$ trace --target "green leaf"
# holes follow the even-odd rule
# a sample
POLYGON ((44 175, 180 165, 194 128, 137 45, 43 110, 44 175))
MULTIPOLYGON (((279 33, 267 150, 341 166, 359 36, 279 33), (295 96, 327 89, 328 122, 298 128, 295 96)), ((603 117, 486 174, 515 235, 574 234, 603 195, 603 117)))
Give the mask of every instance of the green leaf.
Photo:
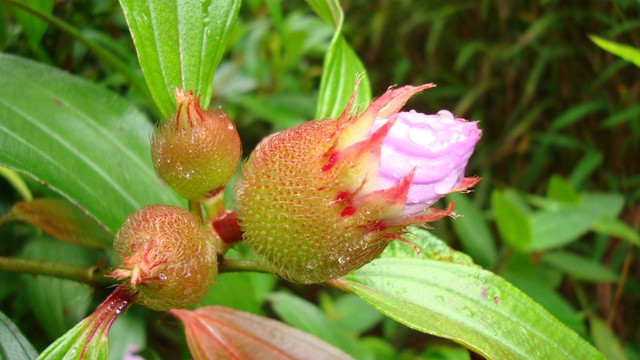
POLYGON ((598 46, 602 49, 608 52, 620 57, 625 60, 630 62, 639 67, 640 67, 640 49, 635 48, 631 46, 615 42, 593 35, 589 35, 589 38, 598 46))
POLYGON ((638 121, 640 118, 640 104, 630 105, 627 109, 617 111, 613 113, 608 117, 602 120, 601 126, 604 128, 610 128, 618 126, 627 123, 631 124, 634 121, 638 121))
POLYGON ((34 360, 37 356, 37 352, 15 325, 4 313, 0 312, 0 359, 13 360, 34 360))
POLYGON ((4 4, 0 4, 0 51, 4 51, 8 43, 10 38, 8 28, 9 28, 8 21, 8 15, 7 6, 4 4))
POLYGON ((153 203, 179 205, 178 197, 158 179, 150 161, 149 138, 152 127, 143 114, 114 93, 56 69, 14 56, 0 54, 0 71, 3 75, 0 79, 0 164, 29 175, 51 186, 115 233, 127 216, 142 206, 153 203))
POLYGON ((371 329, 382 320, 383 315, 359 298, 351 294, 343 294, 335 300, 329 310, 325 310, 328 314, 332 321, 336 323, 340 328, 351 334, 360 334, 371 329))
POLYGON ((548 183, 547 190, 547 197, 554 200, 569 203, 577 203, 578 199, 578 196, 576 191, 572 185, 561 177, 557 175, 552 175, 552 176, 548 183))
MULTIPOLYGON (((337 286, 355 294, 388 316, 414 329, 455 341, 490 359, 553 359, 564 358, 587 359, 605 359, 594 348, 519 290, 495 274, 476 267, 454 263, 414 258, 387 258, 380 258, 344 277, 333 282, 337 286)), ((421 242, 417 238, 414 242, 420 247, 421 242)))
POLYGON ((533 276, 526 276, 518 274, 507 273, 503 273, 504 278, 522 291, 543 307, 559 320, 573 330, 584 335, 585 329, 582 318, 566 299, 553 290, 553 289, 544 279, 533 276))
POLYGON ((602 216, 592 223, 591 230, 600 233, 621 238, 637 246, 640 246, 640 236, 637 230, 634 229, 622 221, 611 217, 602 216))
POLYGON ((598 216, 598 213, 587 209, 572 207, 562 207, 556 210, 536 212, 530 216, 530 221, 532 240, 526 247, 526 251, 533 252, 563 246, 576 240, 589 231, 591 226, 598 216))
POLYGON ((264 314, 262 307, 266 297, 267 292, 271 291, 275 283, 275 278, 269 274, 249 273, 223 273, 218 276, 216 283, 212 285, 207 294, 199 301, 198 306, 221 305, 249 312, 260 315, 264 314))
POLYGON ((421 358, 432 360, 471 360, 468 350, 462 347, 443 345, 432 345, 426 350, 421 353, 421 358))
POLYGON ((366 69, 357 55, 342 35, 343 12, 338 0, 306 0, 319 16, 336 27, 335 33, 328 50, 324 58, 319 97, 316 112, 316 118, 336 118, 344 111, 354 90, 357 79, 361 79, 354 102, 357 107, 368 105, 371 100, 371 86, 366 74, 366 69))
POLYGON ((146 347, 146 331, 144 313, 137 308, 132 308, 125 313, 118 316, 112 326, 112 330, 109 334, 109 360, 119 360, 126 359, 125 354, 133 348, 140 350, 146 347))
POLYGON ((483 215, 475 205, 465 195, 457 193, 452 193, 447 196, 447 200, 455 202, 455 211, 462 216, 456 218, 452 218, 450 222, 460 241, 465 252, 469 254, 474 260, 477 263, 485 268, 491 268, 495 263, 497 259, 497 251, 494 238, 490 231, 489 226, 483 215))
POLYGON ((624 203, 624 198, 622 195, 614 193, 582 193, 579 198, 578 207, 581 209, 592 211, 596 213, 600 216, 614 218, 618 216, 622 210, 624 203))
MULTIPOLYGON (((26 296, 35 318, 39 321, 40 325, 50 337, 55 339, 63 334, 86 316, 94 292, 90 286, 69 280, 60 279, 47 276, 22 275, 22 279, 26 296)), ((47 237, 32 239, 23 248, 23 258, 42 260, 81 265, 91 265, 95 255, 88 249, 81 248, 70 244, 57 241, 47 237)))
POLYGON ((236 21, 241 2, 240 0, 215 1, 211 0, 198 1, 182 0, 177 1, 161 0, 140 1, 136 0, 120 0, 121 5, 135 44, 141 66, 151 92, 163 115, 168 118, 175 110, 174 88, 179 87, 194 91, 196 95, 202 95, 201 104, 205 109, 209 104, 212 94, 212 84, 215 68, 219 63, 226 48, 236 21))
POLYGON ((599 169, 602 163, 604 157, 601 152, 593 150, 588 150, 585 155, 573 168, 570 178, 570 183, 575 187, 579 186, 587 179, 588 179, 593 172, 599 169))
POLYGON ((269 296, 273 309, 284 322, 319 338, 359 359, 363 357, 361 353, 362 350, 357 343, 350 338, 334 323, 330 321, 327 317, 316 305, 294 295, 280 292, 269 296))
POLYGON ((343 19, 343 12, 338 0, 307 0, 307 2, 312 8, 321 18, 335 27, 341 26, 343 19))
POLYGON ((577 105, 570 108, 561 114, 552 121, 550 127, 550 131, 559 130, 566 127, 571 125, 581 120, 591 113, 605 109, 607 105, 604 101, 598 100, 577 105))
MULTIPOLYGON (((210 288, 207 294, 199 301, 198 306, 220 305, 261 315, 265 314, 262 307, 268 295, 273 289, 276 283, 276 278, 269 274, 245 272, 246 273, 225 273, 219 274, 216 282, 210 288)), ((246 260, 251 258, 248 250, 240 245, 230 250, 225 254, 225 258, 241 259, 246 260)), ((232 189, 233 179, 227 187, 232 189)))
POLYGON ((623 351, 619 341, 605 322, 598 318, 594 317, 590 318, 591 332, 591 337, 595 345, 605 356, 607 360, 627 360, 627 358, 623 351))
POLYGON ((454 263, 477 267, 472 260, 467 254, 453 250, 446 244, 428 231, 421 228, 412 226, 408 228, 408 233, 403 237, 418 248, 419 252, 414 248, 405 242, 397 241, 391 242, 380 256, 380 258, 419 258, 454 263))
POLYGON ((496 224, 501 237, 508 244, 517 249, 521 250, 527 247, 532 240, 531 226, 529 220, 521 210, 518 205, 498 191, 494 190, 491 196, 491 202, 495 217, 496 224))
POLYGON ((545 253, 542 258, 542 261, 566 273, 574 278, 586 281, 599 282, 605 283, 618 281, 619 276, 616 272, 602 265, 596 260, 587 258, 566 252, 558 251, 559 252, 545 253))
POLYGON ((191 354, 195 360, 216 359, 307 359, 352 359, 348 355, 323 341, 299 330, 272 319, 220 306, 207 306, 193 311, 176 309, 169 311, 172 315, 177 317, 184 323, 186 336, 191 354))
MULTIPOLYGON (((21 26, 27 37, 29 45, 33 49, 37 49, 40 45, 40 41, 47 28, 47 23, 37 17, 18 8, 12 7, 17 21, 21 26)), ((51 14, 53 10, 54 0, 21 0, 23 4, 29 6, 47 14, 51 14)))

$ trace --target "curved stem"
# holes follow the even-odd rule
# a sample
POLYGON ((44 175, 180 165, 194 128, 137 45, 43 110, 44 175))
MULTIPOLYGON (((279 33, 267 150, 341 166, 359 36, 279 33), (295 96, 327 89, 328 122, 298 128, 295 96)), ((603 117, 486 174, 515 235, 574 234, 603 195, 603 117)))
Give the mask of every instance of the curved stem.
POLYGON ((201 205, 200 203, 196 201, 188 200, 189 210, 201 221, 203 220, 201 205))
POLYGON ((114 69, 123 75, 131 84, 145 99, 154 113, 158 115, 159 111, 146 85, 146 82, 131 69, 127 64, 100 45, 86 37, 82 33, 72 26, 54 16, 45 13, 33 8, 28 5, 15 0, 0 0, 2 2, 31 14, 37 17, 67 34, 71 36, 84 45, 90 50, 99 58, 114 69))

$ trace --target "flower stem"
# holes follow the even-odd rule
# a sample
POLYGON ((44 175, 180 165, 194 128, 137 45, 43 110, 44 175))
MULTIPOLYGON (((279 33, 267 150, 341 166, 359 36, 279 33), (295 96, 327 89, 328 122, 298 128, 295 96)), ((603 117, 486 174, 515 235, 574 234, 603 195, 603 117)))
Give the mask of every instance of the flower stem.
POLYGON ((253 261, 249 260, 223 259, 220 263, 218 269, 219 273, 232 272, 251 272, 268 273, 267 268, 253 261))
POLYGON ((224 203, 224 188, 221 188, 217 193, 203 201, 202 204, 205 210, 208 219, 215 219, 223 215, 226 211, 224 203))
POLYGON ((105 286, 112 285, 116 283, 115 279, 106 277, 108 270, 97 266, 88 266, 67 264, 47 261, 5 257, 0 257, 0 271, 4 271, 13 272, 52 276, 86 283, 94 285, 100 285, 105 286))
POLYGON ((201 205, 199 202, 190 200, 188 202, 189 205, 189 209, 201 222, 203 218, 201 205))

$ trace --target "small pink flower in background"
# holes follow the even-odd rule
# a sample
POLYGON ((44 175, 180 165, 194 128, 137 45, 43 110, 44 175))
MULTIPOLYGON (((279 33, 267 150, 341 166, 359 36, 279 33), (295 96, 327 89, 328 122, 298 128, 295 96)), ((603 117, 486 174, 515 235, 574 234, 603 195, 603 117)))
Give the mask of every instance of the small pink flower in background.
POLYGON ((135 354, 141 349, 136 345, 136 344, 128 344, 123 355, 123 360, 146 360, 142 357, 135 354))

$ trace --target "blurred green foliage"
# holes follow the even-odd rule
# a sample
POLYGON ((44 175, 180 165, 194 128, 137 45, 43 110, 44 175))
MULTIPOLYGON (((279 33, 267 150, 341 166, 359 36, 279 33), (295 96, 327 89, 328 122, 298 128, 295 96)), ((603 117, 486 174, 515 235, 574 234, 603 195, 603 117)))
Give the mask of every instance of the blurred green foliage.
MULTIPOLYGON (((640 2, 632 0, 593 1, 527 0, 522 1, 458 0, 342 0, 345 16, 343 33, 367 68, 374 96, 382 94, 389 85, 434 82, 439 86, 413 98, 408 107, 427 113, 449 108, 456 116, 479 121, 484 134, 467 172, 484 178, 471 196, 450 196, 462 218, 437 224, 434 232, 473 258, 476 263, 504 277, 597 347, 610 359, 640 359, 640 251, 640 69, 629 61, 604 51, 590 40, 589 34, 640 49, 640 2)), ((246 155, 267 134, 314 118, 324 55, 333 36, 333 27, 315 15, 304 1, 245 0, 225 58, 215 73, 213 103, 222 106, 238 126, 246 155)), ((383 359, 470 359, 469 353, 457 345, 413 331, 372 311, 357 298, 329 289, 263 281, 260 275, 229 274, 219 283, 234 294, 244 294, 241 283, 254 295, 242 305, 254 312, 276 315, 290 323, 364 357, 383 359), (311 322, 297 325, 296 315, 311 322)), ((143 94, 133 89, 128 78, 60 28, 35 21, 4 1, 0 1, 0 49, 67 70, 121 93, 150 114, 156 114, 143 94)), ((52 7, 41 8, 79 30, 81 35, 113 53, 135 73, 140 74, 137 57, 118 1, 87 0, 77 2, 51 1, 52 7)), ((0 272, 0 307, 20 328, 39 351, 67 324, 61 319, 52 326, 34 318, 17 281, 0 272)), ((146 320, 149 337, 138 340, 163 358, 179 358, 187 350, 173 320, 152 318, 142 310, 134 316, 146 320)), ((16 254, 35 250, 36 242, 22 242, 40 236, 23 223, 0 226, 0 254, 16 254)), ((6 214, 20 196, 3 178, 0 182, 0 213, 6 214)), ((27 179, 34 196, 51 195, 51 190, 27 179)), ((219 304, 230 302, 213 294, 202 301, 219 304)), ((87 298, 77 298, 85 309, 87 298)), ((70 251, 65 260, 74 261, 70 251)))

